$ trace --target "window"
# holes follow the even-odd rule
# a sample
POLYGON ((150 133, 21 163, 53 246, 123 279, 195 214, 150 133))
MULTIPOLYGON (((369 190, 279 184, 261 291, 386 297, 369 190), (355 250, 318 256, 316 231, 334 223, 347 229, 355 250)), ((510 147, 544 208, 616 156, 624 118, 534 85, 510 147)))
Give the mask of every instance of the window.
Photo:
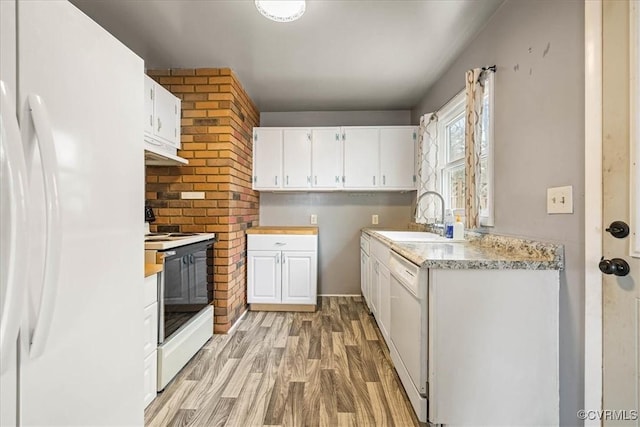
MULTIPOLYGON (((438 113, 439 119, 438 142, 440 157, 440 174, 441 192, 446 202, 446 207, 453 209, 453 214, 464 217, 465 213, 465 105, 466 101, 464 89, 444 106, 438 113)), ((493 146, 493 72, 487 77, 483 108, 483 118, 481 127, 480 174, 479 186, 478 190, 480 199, 480 223, 484 226, 493 226, 493 146)))

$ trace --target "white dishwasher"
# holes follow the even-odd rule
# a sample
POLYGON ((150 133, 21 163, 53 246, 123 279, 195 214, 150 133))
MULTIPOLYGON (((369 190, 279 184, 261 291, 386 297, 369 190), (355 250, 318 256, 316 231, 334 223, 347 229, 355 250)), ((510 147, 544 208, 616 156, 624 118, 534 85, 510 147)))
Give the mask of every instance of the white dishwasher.
POLYGON ((391 252, 390 263, 391 278, 390 291, 391 318, 390 322, 391 354, 392 360, 418 418, 422 422, 427 422, 428 370, 428 275, 426 270, 422 271, 421 268, 394 252, 391 252))

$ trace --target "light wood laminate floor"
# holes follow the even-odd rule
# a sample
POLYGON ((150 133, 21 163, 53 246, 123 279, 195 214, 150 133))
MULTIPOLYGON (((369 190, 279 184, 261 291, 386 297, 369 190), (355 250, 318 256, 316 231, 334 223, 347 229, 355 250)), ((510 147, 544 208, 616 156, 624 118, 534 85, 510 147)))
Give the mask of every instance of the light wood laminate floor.
POLYGON ((367 312, 360 297, 321 297, 317 313, 249 312, 233 334, 214 336, 187 365, 145 411, 145 424, 149 426, 249 426, 277 425, 288 426, 418 426, 418 422, 392 365, 387 348, 374 320, 367 312))

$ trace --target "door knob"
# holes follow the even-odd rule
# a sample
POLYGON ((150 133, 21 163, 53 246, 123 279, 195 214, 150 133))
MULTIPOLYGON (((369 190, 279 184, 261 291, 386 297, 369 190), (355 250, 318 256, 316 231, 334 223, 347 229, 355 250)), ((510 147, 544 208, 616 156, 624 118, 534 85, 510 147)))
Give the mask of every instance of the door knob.
POLYGON ((609 232, 613 237, 618 238, 624 238, 628 236, 630 231, 629 226, 625 222, 621 221, 613 221, 610 225, 605 231, 609 232))
POLYGON ((628 263, 624 259, 618 258, 614 258, 610 260, 604 259, 604 256, 599 263, 599 268, 603 274, 613 274, 617 276, 624 276, 628 275, 630 271, 630 267, 628 263))

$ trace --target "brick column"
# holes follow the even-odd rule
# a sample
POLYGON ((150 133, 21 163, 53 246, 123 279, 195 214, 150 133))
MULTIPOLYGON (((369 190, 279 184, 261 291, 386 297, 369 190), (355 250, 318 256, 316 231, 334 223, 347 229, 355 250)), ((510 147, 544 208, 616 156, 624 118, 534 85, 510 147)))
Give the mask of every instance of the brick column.
POLYGON ((232 71, 228 69, 202 68, 197 69, 147 70, 148 74, 176 96, 182 99, 182 128, 181 133, 182 149, 177 154, 189 160, 189 165, 180 167, 146 167, 146 198, 155 211, 156 221, 152 231, 183 232, 215 232, 218 238, 213 264, 209 259, 209 283, 214 285, 215 333, 225 333, 246 308, 246 229, 258 223, 259 194, 252 190, 252 128, 259 125, 259 112, 232 71), (180 200, 181 191, 201 191, 205 193, 205 200, 180 200))

